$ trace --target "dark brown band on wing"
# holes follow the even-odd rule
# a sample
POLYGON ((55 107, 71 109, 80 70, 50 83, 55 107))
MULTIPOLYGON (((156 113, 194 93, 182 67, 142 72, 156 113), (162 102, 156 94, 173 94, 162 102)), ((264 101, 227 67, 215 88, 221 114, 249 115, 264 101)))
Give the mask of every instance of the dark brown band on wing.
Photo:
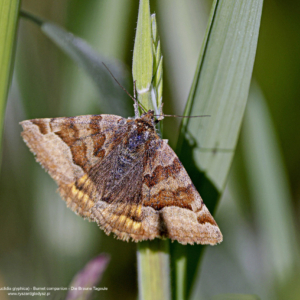
MULTIPOLYGON (((71 116, 70 118, 65 118, 65 123, 60 125, 60 131, 53 132, 58 136, 69 146, 72 153, 73 162, 81 167, 86 171, 90 170, 89 162, 87 156, 87 147, 84 141, 80 140, 79 131, 74 120, 71 116)), ((94 150, 93 154, 99 158, 104 157, 105 152, 102 148, 104 144, 105 140, 105 135, 100 133, 101 128, 99 122, 103 119, 99 116, 92 116, 89 124, 90 132, 89 136, 93 136, 92 141, 93 139, 94 150)), ((50 123, 50 127, 52 122, 56 122, 53 118, 50 123)))
MULTIPOLYGON (((60 125, 60 131, 53 132, 58 136, 70 147, 74 144, 77 139, 78 141, 79 136, 79 132, 76 128, 75 124, 74 123, 74 118, 72 117, 69 118, 65 118, 65 122, 61 124, 60 125)), ((55 122, 55 118, 50 121, 50 126, 52 129, 52 123, 55 122)))
MULTIPOLYGON (((79 131, 76 127, 76 125, 74 121, 74 118, 70 117, 71 118, 66 118, 64 124, 60 124, 60 131, 53 132, 58 136, 69 146, 72 153, 73 161, 75 164, 80 166, 86 171, 87 171, 85 167, 86 166, 88 161, 87 156, 87 148, 84 142, 79 140, 79 131)), ((55 119, 51 119, 50 125, 51 127, 51 123, 55 121, 55 119)))
POLYGON ((86 144, 82 142, 81 143, 77 143, 70 147, 72 154, 73 158, 73 162, 77 165, 82 167, 85 171, 88 171, 89 167, 88 167, 87 148, 86 144))
POLYGON ((94 150, 93 152, 94 156, 99 157, 104 157, 105 153, 105 149, 104 151, 102 148, 104 144, 106 139, 105 134, 100 134, 100 132, 97 136, 93 137, 93 142, 94 150))
POLYGON ((218 226, 217 225, 215 221, 212 217, 213 216, 211 216, 207 214, 203 214, 203 215, 197 217, 197 221, 201 224, 210 223, 212 225, 218 226))
POLYGON ((38 126, 40 133, 44 135, 50 132, 48 128, 47 123, 43 120, 38 119, 34 119, 30 121, 32 122, 32 123, 38 126))
POLYGON ((89 127, 91 130, 91 134, 93 134, 97 133, 101 131, 100 124, 100 123, 102 119, 103 118, 99 115, 94 115, 90 116, 90 118, 89 123, 90 121, 89 127))
POLYGON ((163 181, 170 177, 171 177, 175 178, 182 168, 182 166, 178 158, 173 159, 173 163, 169 165, 164 167, 160 165, 158 165, 152 173, 152 175, 148 174, 144 177, 144 183, 150 188, 163 181))
POLYGON ((192 210, 192 208, 191 204, 193 203, 194 199, 193 187, 194 186, 190 185, 187 187, 181 187, 174 191, 164 189, 159 192, 158 194, 154 195, 153 195, 149 198, 145 199, 143 203, 144 206, 149 206, 156 210, 160 210, 168 206, 175 206, 192 210))

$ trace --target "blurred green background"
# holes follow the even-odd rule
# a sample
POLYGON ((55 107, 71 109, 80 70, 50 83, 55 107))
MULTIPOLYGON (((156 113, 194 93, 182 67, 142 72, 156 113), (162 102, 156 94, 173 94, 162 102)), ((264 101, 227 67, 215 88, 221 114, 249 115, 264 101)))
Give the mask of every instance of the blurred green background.
MULTIPOLYGON (((209 299, 219 293, 257 294, 261 299, 300 299, 299 239, 300 157, 300 83, 300 2, 296 0, 265 0, 249 102, 237 150, 226 189, 216 213, 216 219, 224 236, 224 242, 216 247, 207 247, 192 295, 192 299, 209 299)), ((137 294, 136 244, 122 242, 107 236, 93 223, 82 220, 67 208, 56 192, 56 185, 36 162, 21 139, 19 122, 25 119, 102 113, 97 88, 88 76, 32 23, 26 20, 20 20, 18 35, 14 76, 7 105, 0 185, 0 286, 68 286, 74 275, 89 260, 100 252, 111 254, 111 261, 100 285, 108 287, 108 291, 96 295, 102 299, 135 299, 137 294)), ((138 1, 128 0, 102 1, 98 0, 82 1, 77 0, 45 1, 27 0, 22 3, 22 8, 56 23, 84 39, 100 54, 124 62, 130 72, 138 7, 138 1)), ((193 77, 212 2, 203 0, 165 0, 151 2, 151 11, 156 13, 164 60, 164 112, 170 114, 182 114, 193 77)), ((164 135, 173 147, 176 143, 177 133, 171 128, 178 127, 180 120, 169 118, 164 121, 164 135)), ((0 299, 6 299, 6 293, 0 293, 0 299)))

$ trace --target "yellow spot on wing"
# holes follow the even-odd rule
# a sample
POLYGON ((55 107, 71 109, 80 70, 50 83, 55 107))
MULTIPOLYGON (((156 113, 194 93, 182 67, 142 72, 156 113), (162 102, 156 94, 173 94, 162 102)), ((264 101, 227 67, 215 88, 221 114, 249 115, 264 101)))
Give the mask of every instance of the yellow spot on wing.
POLYGON ((135 231, 141 228, 141 223, 139 222, 134 221, 128 217, 124 215, 109 214, 109 213, 104 211, 103 213, 104 215, 109 217, 109 219, 107 219, 108 223, 114 228, 119 230, 124 228, 126 230, 131 230, 135 231), (120 225, 123 228, 119 228, 120 225))
POLYGON ((130 215, 133 216, 140 217, 142 212, 142 205, 138 205, 138 206, 134 204, 134 205, 131 206, 131 208, 130 215))
POLYGON ((126 219, 128 219, 125 215, 121 215, 119 218, 118 223, 122 223, 125 222, 126 219))
POLYGON ((141 227, 141 223, 139 222, 134 221, 131 219, 123 215, 121 216, 120 217, 120 218, 118 222, 121 224, 124 224, 124 227, 127 229, 131 229, 131 228, 135 230, 139 229, 141 227), (124 223, 125 221, 125 225, 124 223))
POLYGON ((85 203, 90 199, 88 194, 85 193, 79 190, 74 186, 76 185, 73 185, 71 191, 73 195, 74 196, 82 202, 85 203))
POLYGON ((86 174, 83 176, 79 179, 78 178, 78 183, 81 185, 85 183, 87 181, 88 177, 88 175, 86 174))

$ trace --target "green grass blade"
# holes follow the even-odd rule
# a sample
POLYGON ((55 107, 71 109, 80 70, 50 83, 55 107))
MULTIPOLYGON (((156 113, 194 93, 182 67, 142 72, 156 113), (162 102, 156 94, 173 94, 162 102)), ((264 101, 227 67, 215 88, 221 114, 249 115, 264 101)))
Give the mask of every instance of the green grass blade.
POLYGON ((154 299, 161 300, 166 300, 171 299, 170 288, 170 279, 169 256, 169 244, 167 240, 154 239, 156 240, 143 242, 138 243, 137 259, 138 267, 139 300, 150 300, 154 299))
MULTIPOLYGON (((167 82, 171 86, 166 90, 172 100, 170 104, 165 103, 164 109, 165 113, 172 113, 182 115, 184 110, 188 93, 191 87, 199 55, 199 51, 201 47, 207 26, 208 20, 208 16, 211 6, 207 1, 172 1, 172 8, 168 1, 157 1, 159 14, 157 15, 160 25, 160 34, 163 39, 164 59, 164 65, 167 82)), ((173 118, 167 121, 174 124, 168 126, 172 129, 179 127, 180 119, 173 118)), ((167 136, 173 144, 172 135, 167 136)), ((177 140, 177 135, 174 139, 174 145, 177 140)))
MULTIPOLYGON (((222 191, 223 191, 233 156, 246 104, 252 73, 258 37, 263 0, 221 1, 214 1, 206 36, 200 55, 194 79, 185 110, 185 115, 195 115, 210 114, 211 118, 185 119, 182 124, 177 147, 177 152, 209 210, 213 212, 222 191)), ((201 246, 193 246, 181 251, 188 251, 187 272, 188 279, 187 293, 189 294, 201 252, 201 246)))
POLYGON ((56 25, 48 22, 41 26, 42 31, 50 38, 67 54, 80 66, 87 72, 97 85, 101 94, 106 97, 101 102, 102 110, 108 113, 113 113, 126 116, 130 115, 130 110, 128 108, 132 106, 132 100, 129 99, 111 76, 104 66, 102 62, 104 62, 116 78, 119 80, 122 86, 126 84, 123 79, 124 74, 126 71, 125 67, 119 62, 104 57, 96 52, 83 40, 73 35, 56 25))
POLYGON ((294 268, 294 262, 298 260, 296 227, 293 218, 292 198, 290 193, 285 168, 281 156, 275 130, 264 98, 258 86, 254 85, 251 91, 248 104, 243 128, 242 141, 243 152, 249 183, 250 194, 254 205, 256 220, 260 229, 261 238, 264 243, 264 261, 267 264, 266 269, 269 273, 270 277, 276 279, 277 283, 284 284, 291 275, 294 268))
POLYGON ((120 115, 127 116, 132 114, 132 100, 130 100, 109 73, 103 64, 104 62, 120 83, 122 85, 126 87, 129 84, 124 79, 128 79, 129 75, 126 71, 126 67, 117 60, 109 59, 96 52, 82 39, 65 30, 61 27, 53 23, 38 18, 26 12, 22 12, 23 16, 33 21, 39 25, 43 33, 47 36, 71 58, 81 67, 85 70, 87 74, 91 77, 97 86, 100 93, 103 96, 101 102, 101 110, 107 113, 114 113, 120 115))
MULTIPOLYGON (((152 105, 154 108, 155 114, 162 114, 162 104, 163 82, 163 57, 161 52, 160 41, 158 36, 158 32, 156 19, 156 15, 152 13, 151 18, 152 37, 153 67, 153 77, 151 85, 151 93, 152 105)), ((158 124, 161 125, 161 122, 158 124)))
POLYGON ((5 112, 7 97, 10 85, 14 59, 15 49, 16 32, 17 28, 18 20, 19 8, 20 2, 16 0, 15 1, 7 0, 2 0, 0 3, 0 79, 1 77, 0 84, 0 150, 2 147, 2 136, 4 121, 5 112))
POLYGON ((154 109, 151 99, 150 89, 152 80, 153 72, 153 56, 151 26, 150 6, 149 1, 144 0, 140 0, 139 12, 138 17, 138 23, 136 33, 133 56, 133 64, 132 68, 133 78, 136 82, 136 86, 137 94, 138 98, 142 105, 148 109, 154 109))
MULTIPOLYGON (((189 97, 186 111, 186 115, 211 114, 211 118, 196 119, 186 119, 183 124, 180 138, 185 140, 192 146, 196 165, 207 177, 220 193, 223 190, 235 148, 248 94, 256 50, 263 0, 252 0, 250 1, 215 1, 216 9, 213 15, 211 28, 208 32, 207 40, 203 49, 195 76, 194 82, 189 97), (218 151, 210 151, 216 149, 218 151)), ((180 142, 177 151, 185 157, 185 149, 180 142)))
MULTIPOLYGON (((151 99, 151 88, 158 90, 159 85, 162 89, 162 80, 152 79, 153 67, 157 67, 161 58, 160 48, 157 52, 156 42, 157 44, 157 25, 154 16, 154 23, 151 31, 151 22, 149 0, 141 0, 139 8, 138 22, 133 57, 133 75, 136 82, 136 86, 139 99, 146 110, 153 109, 157 106, 157 102, 153 103, 151 99), (157 63, 153 64, 153 56, 157 54, 158 59, 157 63)), ((152 241, 146 241, 138 243, 137 252, 137 257, 139 300, 150 300, 154 299, 161 300, 166 300, 171 299, 170 272, 169 241, 165 240, 156 239, 152 241)), ((162 67, 158 72, 162 75, 162 67)))

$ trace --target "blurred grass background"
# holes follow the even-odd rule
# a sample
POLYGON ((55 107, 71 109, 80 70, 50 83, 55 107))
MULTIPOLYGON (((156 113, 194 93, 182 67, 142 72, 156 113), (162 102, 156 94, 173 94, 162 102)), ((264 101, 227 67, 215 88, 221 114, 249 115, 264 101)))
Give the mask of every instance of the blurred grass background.
MULTIPOLYGON (((217 210, 216 219, 224 236, 224 242, 218 247, 207 247, 192 295, 192 299, 208 299, 218 293, 241 293, 256 294, 262 299, 300 299, 299 239, 300 193, 300 100, 299 76, 300 72, 300 5, 298 0, 265 0, 254 72, 255 82, 251 89, 244 125, 225 193, 217 210)), ((30 118, 52 117, 102 113, 97 88, 84 72, 80 69, 45 36, 35 24, 21 19, 19 26, 14 76, 7 105, 4 138, 4 144, 0 182, 0 286, 67 286, 76 272, 91 258, 101 252, 111 253, 111 261, 100 285, 108 287, 108 291, 97 295, 104 299, 134 299, 137 294, 135 244, 120 242, 102 233, 95 224, 84 221, 68 209, 55 191, 57 186, 35 161, 20 137, 19 121, 30 118)), ((97 1, 62 0, 58 2, 26 0, 22 6, 26 10, 56 23, 84 39, 101 54, 124 62, 130 71, 138 7, 138 2, 133 0, 97 1)), ((151 10, 156 12, 164 59, 164 113, 182 114, 193 77, 208 18, 211 2, 204 0, 151 1, 151 10)), ((164 135, 173 147, 177 143, 173 127, 179 125, 180 119, 167 118, 164 122, 164 135)))

